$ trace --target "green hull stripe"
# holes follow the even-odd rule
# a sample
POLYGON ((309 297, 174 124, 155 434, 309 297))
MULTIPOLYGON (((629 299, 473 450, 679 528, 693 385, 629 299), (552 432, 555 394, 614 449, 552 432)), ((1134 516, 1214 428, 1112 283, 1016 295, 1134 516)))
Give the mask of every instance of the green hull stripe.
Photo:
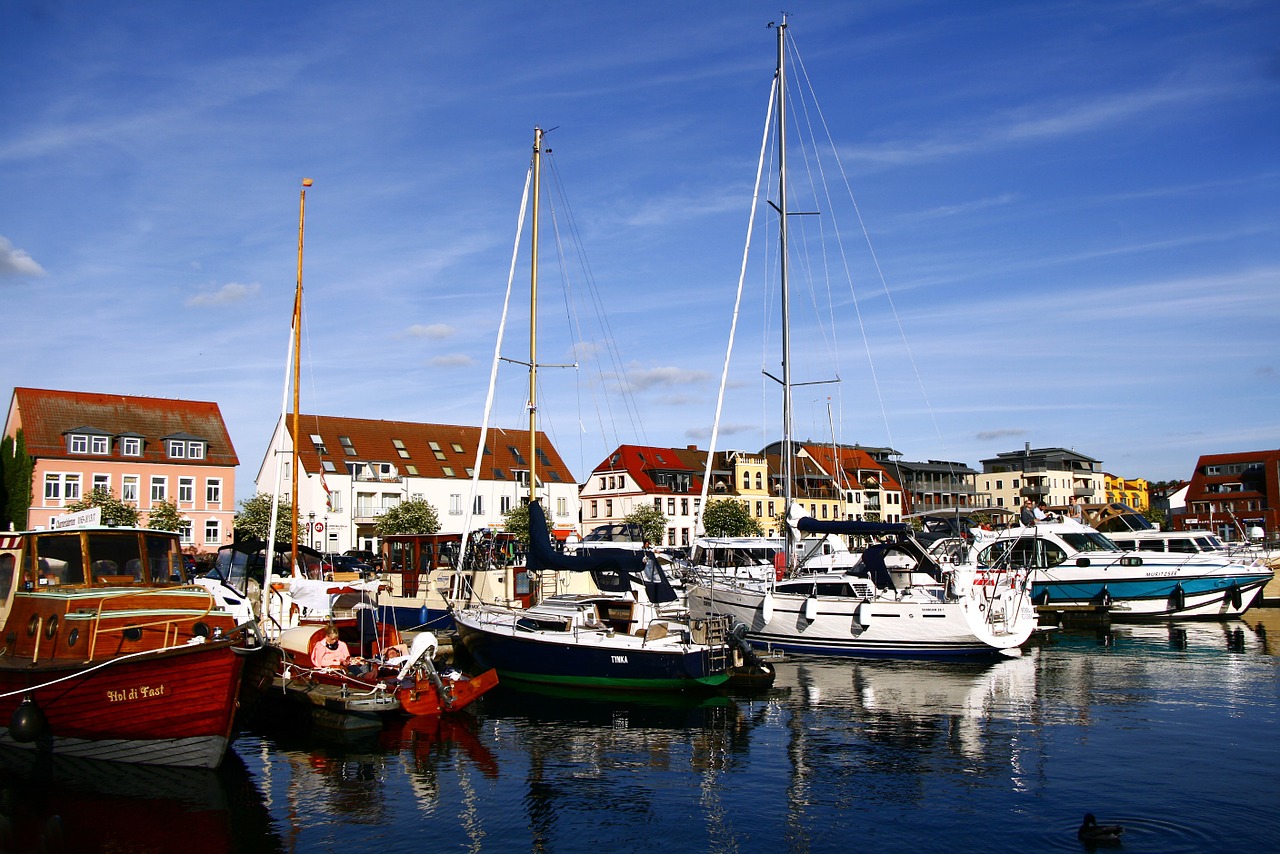
POLYGON ((729 673, 722 673, 695 679, 653 679, 559 676, 549 676, 541 674, 499 670, 500 679, 510 679, 546 685, 605 688, 625 690, 658 690, 675 691, 698 687, 713 688, 722 685, 729 680, 729 673))

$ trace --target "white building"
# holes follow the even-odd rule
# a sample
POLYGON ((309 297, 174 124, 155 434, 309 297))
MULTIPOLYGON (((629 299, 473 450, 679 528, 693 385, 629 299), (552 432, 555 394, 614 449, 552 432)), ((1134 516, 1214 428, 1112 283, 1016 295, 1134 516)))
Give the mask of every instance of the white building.
MULTIPOLYGON (((481 431, 479 427, 300 415, 298 507, 301 543, 326 552, 340 552, 353 548, 377 551, 380 543, 374 529, 378 516, 407 499, 423 499, 436 508, 443 533, 462 533, 471 505, 470 529, 502 526, 503 513, 527 499, 531 451, 528 431, 489 429, 476 491, 472 500, 472 478, 481 431)), ((556 533, 579 532, 578 483, 545 435, 538 433, 536 470, 538 494, 556 533)), ((287 415, 278 423, 255 480, 257 492, 271 494, 277 489, 277 457, 280 463, 279 494, 288 499, 292 490, 293 416, 287 415)))

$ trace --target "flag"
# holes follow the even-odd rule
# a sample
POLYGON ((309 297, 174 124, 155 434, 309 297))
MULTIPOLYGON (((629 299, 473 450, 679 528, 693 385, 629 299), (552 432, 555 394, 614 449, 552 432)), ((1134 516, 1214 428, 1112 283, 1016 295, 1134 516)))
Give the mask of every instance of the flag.
POLYGON ((332 493, 325 479, 324 472, 320 471, 320 483, 326 495, 326 510, 332 512, 333 508, 332 503, 332 493))

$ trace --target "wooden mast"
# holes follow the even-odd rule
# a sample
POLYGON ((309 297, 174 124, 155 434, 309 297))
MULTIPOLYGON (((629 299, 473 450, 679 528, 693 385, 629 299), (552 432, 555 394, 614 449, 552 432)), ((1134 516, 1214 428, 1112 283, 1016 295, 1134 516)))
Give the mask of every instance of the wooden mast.
POLYGON ((292 450, 291 505, 292 523, 291 572, 296 571, 298 564, 298 497, 300 436, 299 428, 301 312, 303 289, 303 252, 306 190, 313 183, 311 178, 303 178, 300 193, 300 203, 297 260, 297 276, 293 320, 293 368, 292 431, 293 435, 292 450))
POLYGON ((529 417, 529 446, 530 450, 529 467, 528 503, 532 504, 536 499, 537 465, 537 325, 539 238, 540 180, 543 130, 539 127, 535 127, 533 154, 531 238, 530 332, 528 405, 529 417))

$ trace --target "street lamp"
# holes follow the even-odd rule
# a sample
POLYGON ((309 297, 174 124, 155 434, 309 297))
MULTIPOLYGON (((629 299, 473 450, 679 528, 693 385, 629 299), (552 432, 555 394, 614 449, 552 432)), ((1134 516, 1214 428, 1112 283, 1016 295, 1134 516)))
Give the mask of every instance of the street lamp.
POLYGON ((309 512, 308 515, 309 522, 308 526, 309 542, 311 548, 315 549, 315 541, 314 534, 315 530, 314 526, 315 512, 309 512))

